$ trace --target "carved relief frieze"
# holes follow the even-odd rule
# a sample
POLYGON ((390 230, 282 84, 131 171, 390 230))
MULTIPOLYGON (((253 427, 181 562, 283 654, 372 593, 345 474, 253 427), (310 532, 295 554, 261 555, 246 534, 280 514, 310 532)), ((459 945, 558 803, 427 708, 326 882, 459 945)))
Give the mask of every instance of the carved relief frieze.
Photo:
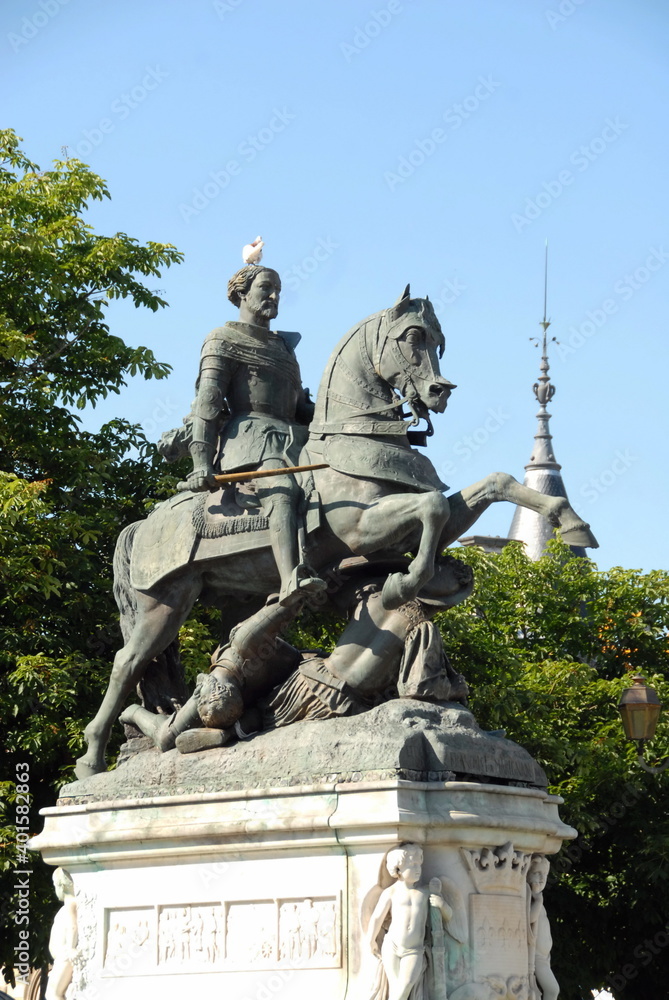
POLYGON ((225 971, 264 968, 338 968, 342 964, 340 895, 256 900, 227 900, 145 907, 109 908, 105 911, 104 975, 132 975, 150 972, 159 973, 225 971))
POLYGON ((219 904, 201 905, 196 904, 184 906, 163 906, 159 908, 158 919, 158 952, 157 961, 159 966, 179 966, 185 963, 191 963, 211 965, 218 963, 223 957, 225 936, 223 907, 219 904))
POLYGON ((338 966, 340 962, 340 921, 336 898, 313 899, 308 898, 301 901, 288 901, 280 903, 279 912, 279 956, 282 961, 307 965, 330 966, 338 966))
POLYGON ((276 953, 278 944, 277 923, 277 904, 273 901, 242 901, 229 903, 227 909, 225 951, 225 957, 228 963, 243 967, 255 967, 278 963, 278 957, 276 953))
POLYGON ((131 908, 107 910, 106 914, 105 927, 104 972, 108 973, 112 971, 116 974, 132 974, 146 971, 153 963, 156 938, 153 907, 133 907, 131 908))

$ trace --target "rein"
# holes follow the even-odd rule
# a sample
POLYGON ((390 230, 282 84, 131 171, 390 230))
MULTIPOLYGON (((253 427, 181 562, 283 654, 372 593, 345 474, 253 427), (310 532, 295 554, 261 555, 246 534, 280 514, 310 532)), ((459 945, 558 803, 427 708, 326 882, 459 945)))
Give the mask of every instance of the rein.
MULTIPOLYGON (((413 418, 410 424, 415 425, 420 419, 410 402, 411 397, 405 390, 405 394, 399 399, 372 409, 358 405, 352 401, 346 400, 346 404, 367 414, 373 415, 400 407, 407 403, 411 409, 413 418)), ((366 325, 358 332, 358 343, 361 363, 368 376, 385 382, 371 358, 368 349, 366 339, 367 330, 366 325)), ((410 373, 409 365, 393 341, 391 347, 393 354, 406 381, 414 388, 410 373)), ((387 341, 387 317, 385 312, 376 331, 376 347, 381 336, 382 328, 387 341)), ((366 390, 374 395, 379 395, 368 385, 366 390)), ((429 418, 425 418, 430 426, 429 418)), ((390 386, 391 392, 395 390, 390 386)), ((347 369, 343 374, 348 374, 347 369)))
POLYGON ((351 369, 342 356, 343 347, 331 368, 328 398, 369 417, 397 409, 407 404, 411 412, 410 426, 415 426, 424 418, 428 426, 425 433, 430 436, 433 432, 429 415, 422 416, 415 410, 414 401, 420 398, 412 379, 410 365, 388 333, 388 320, 385 315, 371 317, 348 337, 348 345, 355 336, 358 347, 359 362, 362 369, 358 373, 351 369), (399 398, 393 398, 387 403, 388 395, 402 391, 392 387, 383 377, 378 370, 380 359, 379 341, 387 341, 404 380, 404 390, 399 398), (357 401, 334 388, 333 383, 335 371, 350 384, 357 386, 370 396, 384 401, 375 405, 357 401), (375 356, 375 362, 370 355, 370 346, 367 342, 368 331, 375 340, 371 348, 375 356), (373 331, 369 328, 375 319, 378 323, 373 331))
POLYGON ((376 414, 382 412, 404 405, 404 403, 408 402, 409 396, 404 396, 399 399, 388 404, 371 409, 360 406, 352 401, 347 401, 347 405, 367 414, 376 414))

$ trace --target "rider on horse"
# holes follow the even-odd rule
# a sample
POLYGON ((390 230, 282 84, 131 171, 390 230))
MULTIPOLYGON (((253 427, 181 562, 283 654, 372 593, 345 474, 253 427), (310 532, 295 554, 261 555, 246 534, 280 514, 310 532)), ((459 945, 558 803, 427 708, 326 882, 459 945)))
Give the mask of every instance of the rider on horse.
MULTIPOLYGON (((439 554, 470 528, 493 502, 517 503, 547 517, 569 544, 597 546, 593 535, 565 498, 540 494, 500 471, 445 497, 433 466, 412 448, 400 407, 406 403, 415 420, 443 411, 452 385, 440 375, 438 355, 444 339, 428 299, 412 299, 408 285, 398 302, 358 323, 338 344, 322 381, 309 443, 309 461, 314 463, 314 490, 321 498, 321 521, 310 533, 308 556, 319 567, 352 558, 372 558, 381 580, 381 595, 373 603, 381 616, 398 610, 401 631, 413 628, 413 615, 404 614, 439 572, 439 554)), ((105 770, 105 749, 112 726, 132 688, 176 639, 198 597, 241 620, 250 600, 260 603, 277 583, 268 555, 269 531, 239 529, 239 522, 260 521, 260 517, 232 515, 233 531, 197 536, 194 516, 200 506, 196 492, 185 492, 182 498, 165 500, 143 521, 126 526, 119 538, 114 558, 115 594, 120 611, 125 644, 116 654, 107 690, 97 714, 85 729, 87 750, 76 766, 81 779, 105 770)), ((276 316, 280 282, 277 274, 264 268, 244 269, 230 283, 230 299, 240 308, 240 320, 211 333, 204 346, 196 401, 185 428, 164 440, 161 450, 176 458, 185 445, 190 424, 190 449, 195 466, 185 489, 209 490, 216 467, 253 469, 272 463, 282 469, 296 457, 293 447, 309 419, 293 352, 284 338, 269 331, 269 320, 276 316)), ((294 576, 298 595, 308 569, 300 566, 295 495, 291 477, 282 471, 281 495, 269 490, 258 498, 270 512, 271 538, 285 596, 280 611, 291 612, 300 601, 287 599, 294 576)), ((367 654, 380 655, 380 670, 395 671, 395 658, 382 655, 386 620, 381 618, 361 645, 363 685, 377 669, 367 654)))
MULTIPOLYGON (((297 465, 314 407, 302 386, 295 350, 300 334, 270 331, 270 321, 277 316, 281 282, 276 270, 250 263, 239 271, 228 282, 228 299, 239 308, 239 321, 231 321, 207 335, 202 350, 195 398, 183 432, 176 434, 182 449, 174 450, 175 431, 164 437, 159 448, 168 460, 185 455, 186 442, 193 462, 193 470, 180 488, 198 492, 216 488, 214 474, 297 465)), ((256 495, 268 523, 271 545, 281 579, 280 601, 290 600, 292 595, 325 588, 325 584, 300 560, 298 538, 298 488, 292 474, 257 482, 256 495)))

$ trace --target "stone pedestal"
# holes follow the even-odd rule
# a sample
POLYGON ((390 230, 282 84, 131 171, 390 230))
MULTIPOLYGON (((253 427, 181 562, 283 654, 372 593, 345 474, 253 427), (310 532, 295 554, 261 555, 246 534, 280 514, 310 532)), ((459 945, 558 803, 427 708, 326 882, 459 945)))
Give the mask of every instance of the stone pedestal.
MULTIPOLYGON (((528 866, 532 855, 550 855, 576 833, 558 818, 559 799, 539 787, 517 787, 503 779, 461 780, 433 755, 428 773, 414 767, 408 779, 398 761, 391 767, 387 740, 374 756, 383 766, 343 772, 336 743, 346 719, 291 727, 309 742, 310 726, 319 736, 317 764, 330 737, 332 772, 308 783, 289 785, 291 773, 303 773, 294 760, 278 755, 265 770, 285 777, 264 787, 211 789, 210 781, 225 785, 218 772, 225 766, 229 784, 235 785, 234 748, 217 750, 184 757, 177 754, 141 753, 113 772, 67 786, 57 807, 45 810, 45 831, 31 843, 49 864, 64 866, 75 880, 80 948, 68 1000, 175 1000, 189 994, 239 1000, 268 1000, 276 994, 296 1000, 343 1000, 344 996, 369 998, 378 968, 361 931, 361 914, 383 877, 386 852, 402 842, 419 843, 424 849, 423 883, 438 875, 454 914, 452 923, 446 923, 441 955, 449 999, 499 997, 499 983, 509 984, 509 995, 528 996, 530 987, 528 866)), ((425 706, 403 708, 404 745, 422 733, 433 752, 444 726, 443 709, 425 719, 425 706)), ((285 738, 274 732, 240 748, 237 756, 267 751, 285 738)), ((503 755, 524 752, 496 736, 503 755)))

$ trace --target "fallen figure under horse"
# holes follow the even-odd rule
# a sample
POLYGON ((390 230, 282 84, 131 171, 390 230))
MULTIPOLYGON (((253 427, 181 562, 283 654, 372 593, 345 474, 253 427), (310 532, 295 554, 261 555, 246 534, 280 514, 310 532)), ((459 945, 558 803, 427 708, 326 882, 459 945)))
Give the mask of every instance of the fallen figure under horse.
POLYGON ((453 669, 445 652, 439 631, 431 619, 436 612, 460 604, 473 590, 472 568, 454 557, 438 557, 434 576, 415 599, 394 610, 385 607, 381 596, 385 577, 383 564, 361 558, 345 560, 328 578, 336 581, 329 602, 349 619, 331 654, 299 650, 280 637, 301 611, 305 599, 296 598, 291 605, 269 604, 232 630, 229 641, 213 653, 209 674, 199 674, 194 694, 183 707, 168 717, 131 704, 120 716, 121 723, 135 726, 165 752, 175 747, 185 753, 222 746, 232 740, 305 720, 319 720, 359 714, 389 699, 408 698, 440 704, 453 703, 467 704, 468 689, 464 677, 453 669))
MULTIPOLYGON (((413 602, 434 576, 437 555, 467 532, 492 503, 505 501, 526 507, 546 517, 569 545, 597 546, 588 525, 574 512, 566 498, 544 495, 524 486, 506 473, 494 473, 477 483, 447 496, 431 462, 412 446, 410 427, 433 413, 442 413, 454 386, 439 374, 439 358, 443 353, 444 337, 429 299, 411 299, 408 286, 396 304, 358 323, 336 346, 321 382, 307 442, 299 458, 299 465, 325 465, 301 476, 304 561, 318 573, 352 556, 401 558, 407 551, 414 557, 401 569, 388 573, 381 586, 379 600, 387 612, 413 602)), ((77 762, 77 776, 83 778, 104 770, 106 741, 131 689, 140 682, 148 666, 176 643, 179 631, 198 599, 218 607, 233 626, 257 612, 280 584, 265 518, 249 494, 230 484, 209 493, 185 491, 157 506, 146 520, 126 527, 119 538, 115 555, 115 592, 125 644, 115 657, 108 688, 98 713, 85 730, 87 753, 77 762)))

